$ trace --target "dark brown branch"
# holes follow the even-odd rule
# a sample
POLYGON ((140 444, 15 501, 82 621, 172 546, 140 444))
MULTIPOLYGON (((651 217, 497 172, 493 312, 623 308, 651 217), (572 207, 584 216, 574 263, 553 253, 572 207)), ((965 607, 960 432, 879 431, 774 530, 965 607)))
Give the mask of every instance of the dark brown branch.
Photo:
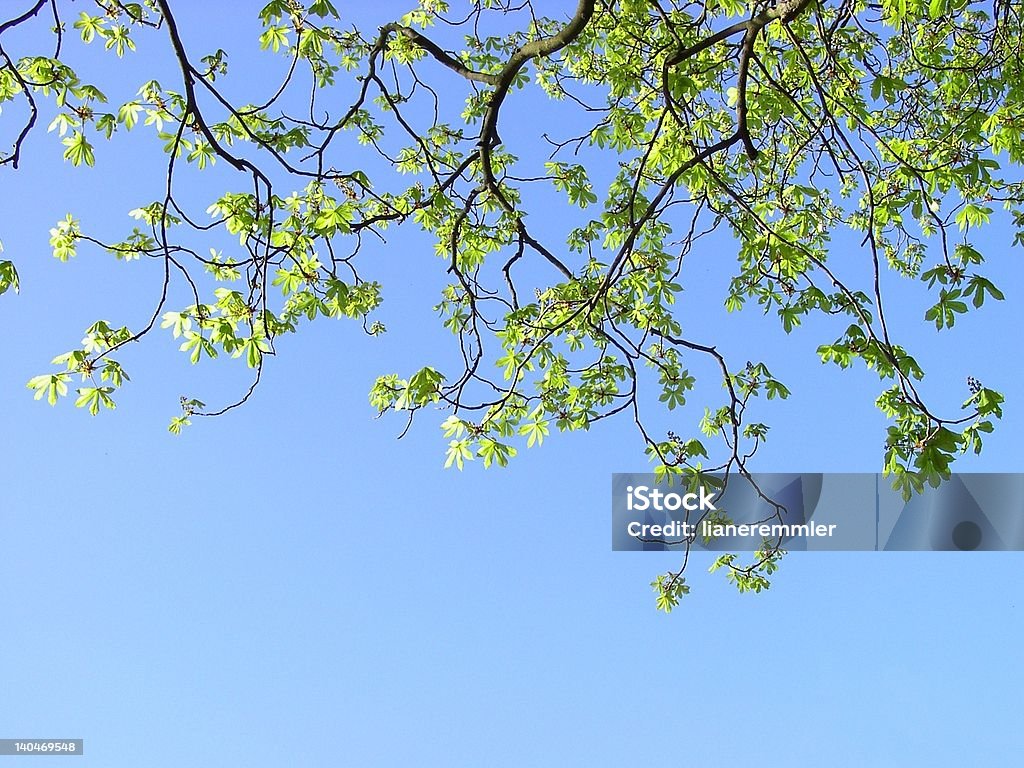
POLYGON ((460 61, 442 49, 431 40, 412 28, 396 23, 389 23, 381 28, 381 40, 386 41, 388 36, 394 32, 401 35, 429 54, 435 59, 448 68, 466 79, 492 86, 498 86, 500 82, 498 75, 484 73, 473 70, 467 67, 460 61))
MULTIPOLYGON (((30 86, 18 71, 17 66, 0 45, 0 53, 5 63, 4 69, 9 69, 13 76, 20 86, 29 106, 30 115, 15 141, 12 154, 0 160, 0 165, 4 165, 10 162, 15 170, 19 167, 22 145, 36 123, 38 112, 35 101, 31 93, 30 86)), ((0 35, 36 16, 42 8, 46 5, 48 0, 37 0, 34 6, 19 16, 0 24, 0 35)), ((57 26, 59 34, 59 23, 57 26)))
POLYGON ((787 23, 801 12, 810 4, 811 0, 783 0, 774 7, 760 14, 751 19, 742 43, 739 62, 737 113, 738 130, 746 152, 750 159, 756 159, 758 152, 751 138, 748 125, 748 108, 747 85, 750 63, 754 55, 754 49, 758 35, 768 24, 777 19, 787 23))
POLYGON ((0 24, 0 35, 9 30, 23 23, 38 14, 39 12, 47 2, 47 0, 37 0, 34 6, 19 16, 0 24))
POLYGON ((220 144, 205 121, 199 108, 195 90, 195 71, 188 58, 174 18, 166 0, 157 0, 157 5, 163 18, 167 21, 168 32, 182 75, 186 99, 186 109, 182 118, 185 123, 191 118, 204 137, 217 154, 238 171, 248 171, 261 180, 270 189, 271 183, 261 170, 247 159, 234 156, 220 144))
POLYGON ((29 84, 24 79, 14 63, 0 44, 0 55, 5 63, 4 69, 9 69, 21 88, 29 108, 29 116, 15 140, 12 154, 6 157, 0 158, 0 166, 10 163, 16 171, 19 166, 22 147, 28 135, 34 126, 38 118, 38 109, 29 84))
POLYGON ((776 19, 786 24, 808 7, 812 0, 782 0, 774 6, 744 21, 736 23, 690 46, 681 49, 666 59, 662 67, 663 87, 666 104, 672 109, 671 93, 668 84, 668 73, 669 69, 722 41, 742 32, 743 38, 740 47, 739 60, 737 112, 737 134, 748 156, 753 160, 759 154, 749 133, 747 87, 750 65, 757 39, 762 30, 776 19))
POLYGON ((489 150, 492 145, 499 143, 497 132, 497 125, 500 108, 511 86, 519 72, 526 63, 535 58, 550 56, 571 43, 581 34, 592 17, 594 9, 594 0, 579 0, 575 15, 563 28, 553 35, 526 43, 513 53, 497 77, 496 89, 492 94, 484 117, 480 135, 481 155, 485 168, 489 168, 489 150))
POLYGON ((526 63, 535 58, 549 56, 573 42, 582 32, 593 16, 595 0, 579 0, 576 11, 572 19, 555 34, 524 44, 512 54, 499 75, 496 87, 490 98, 483 120, 479 142, 479 152, 486 186, 506 212, 517 219, 517 228, 521 238, 569 279, 573 274, 562 262, 530 235, 521 219, 503 193, 494 175, 491 159, 492 148, 500 143, 497 128, 499 114, 501 106, 519 72, 526 63))

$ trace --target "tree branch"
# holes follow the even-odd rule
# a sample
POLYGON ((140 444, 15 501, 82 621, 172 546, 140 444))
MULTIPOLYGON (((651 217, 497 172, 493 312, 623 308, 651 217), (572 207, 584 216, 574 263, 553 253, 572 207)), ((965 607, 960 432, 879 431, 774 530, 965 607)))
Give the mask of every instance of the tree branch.
POLYGON ((405 37, 445 66, 466 79, 492 86, 498 86, 500 82, 498 75, 483 73, 468 68, 460 61, 442 49, 430 39, 414 29, 397 23, 390 23, 380 28, 382 38, 385 42, 390 33, 398 33, 405 37))

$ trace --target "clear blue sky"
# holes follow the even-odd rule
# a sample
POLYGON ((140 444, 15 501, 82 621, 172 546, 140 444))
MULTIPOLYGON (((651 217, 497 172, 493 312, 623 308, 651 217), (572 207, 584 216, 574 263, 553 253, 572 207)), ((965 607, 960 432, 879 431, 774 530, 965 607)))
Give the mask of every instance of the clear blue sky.
MULTIPOLYGON (((677 554, 609 552, 609 474, 646 469, 641 444, 626 422, 604 423, 587 434, 555 437, 502 471, 443 471, 443 439, 428 419, 398 442, 399 421, 374 419, 365 397, 375 374, 422 365, 445 336, 433 330, 430 307, 444 278, 427 242, 406 234, 375 250, 366 274, 384 281, 386 337, 368 340, 353 324, 319 322, 284 343, 251 404, 220 420, 201 421, 177 439, 165 431, 182 393, 219 403, 238 390, 245 372, 225 362, 192 369, 169 338, 159 337, 121 357, 132 378, 115 412, 99 416, 34 402, 24 384, 99 317, 134 324, 145 316, 159 277, 152 264, 124 264, 88 249, 64 266, 49 257, 47 230, 70 209, 93 231, 116 237, 133 225, 123 212, 160 195, 160 165, 146 165, 148 136, 131 136, 99 149, 95 170, 64 167, 56 136, 33 136, 22 171, 3 170, 0 238, 22 273, 23 293, 1 298, 3 435, 0 447, 0 737, 84 737, 87 757, 63 759, 76 766, 530 766, 721 765, 948 766, 1001 763, 1024 748, 1019 719, 1022 613, 1016 596, 1019 553, 798 553, 787 557, 768 594, 740 597, 698 557, 691 564, 694 591, 671 617, 656 613, 649 581, 677 563, 677 554)), ((874 471, 880 466, 884 421, 873 409, 874 377, 822 367, 812 353, 827 329, 806 327, 788 337, 754 312, 726 318, 717 310, 731 257, 726 246, 690 261, 692 329, 737 357, 763 355, 794 396, 765 414, 776 427, 757 469, 874 471)), ((894 310, 929 372, 929 390, 951 403, 966 396, 963 380, 969 373, 1008 394, 1007 417, 982 458, 964 462, 960 469, 1016 471, 1021 428, 1018 348, 1024 281, 1006 229, 993 228, 985 247, 1007 300, 937 337, 908 293, 906 312, 894 310)), ((212 3, 176 2, 193 59, 219 46, 257 74, 252 6, 236 25, 226 7, 202 28, 195 24, 212 3)), ((95 54, 75 54, 117 98, 127 98, 146 75, 95 54)), ((375 3, 375 22, 399 15, 402 5, 375 3)), ((209 202, 197 185, 195 207, 209 202)), ((29 765, 41 758, 0 758, 29 765)), ((513 142, 515 122, 501 136, 513 142)))

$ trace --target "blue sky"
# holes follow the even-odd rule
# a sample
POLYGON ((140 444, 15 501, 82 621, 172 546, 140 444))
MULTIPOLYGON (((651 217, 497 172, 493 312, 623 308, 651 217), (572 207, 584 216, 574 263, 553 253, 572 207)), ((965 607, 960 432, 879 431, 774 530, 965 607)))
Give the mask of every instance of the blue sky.
MULTIPOLYGON (((608 534, 610 474, 647 468, 640 441, 625 421, 604 423, 585 435, 556 436, 501 471, 443 471, 443 440, 429 417, 398 442, 399 421, 375 418, 365 396, 377 373, 418 368, 445 337, 433 327, 431 306, 444 279, 428 243, 408 232, 377 248, 368 270, 385 285, 385 337, 369 340, 353 324, 318 322, 284 343, 252 402, 221 420, 201 421, 177 439, 165 431, 180 394, 225 401, 244 383, 246 373, 229 364, 191 366, 162 335, 121 357, 132 378, 115 411, 93 419, 63 403, 55 409, 33 401, 24 384, 99 317, 133 324, 145 315, 159 276, 153 264, 124 264, 85 248, 67 265, 49 257, 47 230, 69 210, 103 234, 118 235, 133 225, 123 212, 158 196, 162 176, 142 134, 99 147, 95 170, 63 166, 57 137, 39 132, 20 171, 3 170, 0 238, 22 274, 23 293, 0 298, 5 351, 0 367, 4 428, 0 461, 0 737, 84 737, 87 754, 74 765, 421 766, 704 765, 958 765, 1001 761, 1024 748, 1017 712, 1022 681, 1016 553, 796 553, 786 558, 768 594, 739 596, 698 557, 691 563, 694 591, 671 617, 656 613, 649 581, 677 563, 677 555, 611 553, 608 534)), ((878 387, 872 375, 823 367, 812 354, 831 329, 808 326, 788 337, 754 311, 726 317, 719 309, 730 253, 726 243, 688 262, 690 328, 737 357, 761 354, 794 395, 765 413, 775 428, 756 468, 767 471, 875 471, 880 465, 885 420, 871 406, 878 387)), ((993 226, 986 242, 991 274, 1008 298, 940 336, 924 323, 911 291, 892 313, 929 371, 928 387, 949 404, 964 398, 968 373, 1007 393, 1007 416, 982 457, 965 461, 960 469, 1016 471, 1021 424, 1015 331, 1022 326, 1021 271, 1007 230, 993 226)), ((251 10, 238 25, 224 8, 203 27, 196 25, 209 3, 178 2, 180 22, 194 56, 224 46, 255 74, 274 68, 256 59, 251 10)), ((112 78, 127 99, 144 76, 122 67, 112 78)), ((76 52, 103 80, 111 59, 76 52)), ((374 6, 376 23, 405 9, 385 1, 374 6)), ((205 187, 195 186, 196 207, 206 208, 205 187)))

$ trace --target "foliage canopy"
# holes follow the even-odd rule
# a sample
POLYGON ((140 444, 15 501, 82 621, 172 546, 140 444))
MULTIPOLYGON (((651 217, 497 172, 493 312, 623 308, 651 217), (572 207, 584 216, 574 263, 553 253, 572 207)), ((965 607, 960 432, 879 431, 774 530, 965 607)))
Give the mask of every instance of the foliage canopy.
MULTIPOLYGON (((84 11, 58 0, 23 0, 24 11, 0 23, 0 100, 7 149, 0 164, 16 170, 25 160, 26 138, 47 121, 70 165, 95 165, 98 145, 128 131, 148 131, 166 154, 163 179, 133 212, 138 226, 109 239, 92 232, 70 212, 49 231, 54 257, 65 261, 84 248, 101 249, 122 260, 155 259, 165 275, 148 317, 130 326, 99 320, 87 329, 81 346, 54 358, 55 369, 30 379, 29 388, 52 405, 65 396, 92 413, 111 407, 128 377, 119 360, 130 344, 156 333, 171 334, 194 363, 220 356, 243 358, 257 384, 278 339, 321 317, 355 319, 373 336, 386 330, 374 317, 385 288, 361 276, 361 258, 383 231, 404 225, 429 233, 449 282, 435 306, 461 356, 458 370, 443 370, 429 358, 376 380, 369 402, 381 412, 444 408, 448 466, 507 464, 520 448, 540 445, 554 431, 582 430, 617 413, 636 422, 658 475, 692 483, 711 469, 742 473, 769 429, 746 415, 751 402, 790 394, 765 362, 729 362, 710 339, 689 338, 675 311, 682 262, 711 232, 729 231, 738 247, 725 304, 731 312, 752 304, 791 331, 813 312, 841 319, 839 337, 821 340, 820 359, 844 368, 864 364, 880 377, 877 406, 890 419, 883 468, 907 494, 943 479, 958 452, 977 451, 1001 414, 1002 395, 972 380, 966 403, 932 405, 918 393, 924 370, 887 328, 884 286, 896 278, 924 283, 933 299, 922 321, 941 331, 1003 293, 987 276, 978 233, 1001 215, 1024 229, 1022 8, 1017 0, 783 0, 777 4, 731 0, 583 0, 548 19, 552 4, 520 0, 428 1, 380 29, 353 28, 338 0, 272 0, 259 11, 261 48, 280 59, 281 79, 254 103, 237 103, 227 95, 246 72, 233 70, 228 50, 192 51, 170 0, 94 0, 84 11), (69 52, 78 45, 102 46, 121 67, 144 46, 174 57, 176 82, 140 78, 136 97, 117 104, 70 66, 69 52), (724 395, 685 436, 650 428, 650 413, 685 406, 699 376, 719 378, 724 395), (573 119, 522 141, 509 123, 519 101, 537 89, 573 112, 573 119), (220 174, 225 191, 197 211, 181 192, 196 174, 220 174), (555 204, 564 206, 564 230, 557 239, 533 230, 529 212, 555 204), (34 25, 50 32, 33 36, 34 50, 21 50, 16 30, 34 25), (191 303, 169 306, 173 283, 187 285, 191 303)), ((741 589, 762 589, 782 552, 768 543, 748 566, 722 559, 741 589)), ((184 397, 171 432, 246 402, 253 389, 217 408, 184 397)), ((687 589, 681 570, 656 580, 660 608, 670 609, 687 589)), ((19 290, 15 262, 0 259, 0 292, 19 290)))

